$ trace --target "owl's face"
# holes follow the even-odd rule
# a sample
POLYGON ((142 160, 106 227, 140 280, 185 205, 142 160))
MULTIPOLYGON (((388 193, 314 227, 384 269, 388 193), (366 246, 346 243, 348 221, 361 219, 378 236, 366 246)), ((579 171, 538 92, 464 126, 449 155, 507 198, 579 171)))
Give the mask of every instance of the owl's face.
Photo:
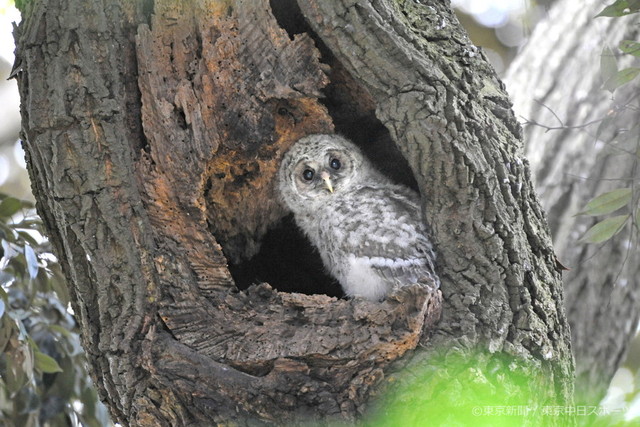
POLYGON ((284 200, 291 209, 295 211, 305 203, 312 205, 320 201, 326 201, 333 197, 338 197, 343 193, 349 191, 365 177, 367 168, 364 158, 359 148, 352 143, 337 135, 326 135, 318 134, 305 137, 296 142, 284 156, 279 173, 279 187, 284 200))

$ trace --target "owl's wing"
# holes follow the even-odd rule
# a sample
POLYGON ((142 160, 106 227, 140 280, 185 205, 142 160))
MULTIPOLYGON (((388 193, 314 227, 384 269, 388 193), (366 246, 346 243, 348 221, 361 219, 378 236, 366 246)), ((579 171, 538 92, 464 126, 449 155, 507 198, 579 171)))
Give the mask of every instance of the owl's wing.
POLYGON ((433 283, 437 288, 439 281, 434 271, 435 254, 431 243, 426 236, 426 229, 421 220, 419 206, 414 200, 417 196, 407 189, 395 186, 390 188, 364 188, 358 193, 360 215, 347 218, 345 222, 345 229, 350 230, 345 236, 347 246, 351 246, 353 250, 349 256, 351 265, 357 269, 368 270, 385 281, 397 285, 405 285, 415 283, 433 283), (363 225, 362 218, 367 219, 363 225))
MULTIPOLYGON (((409 247, 403 247, 401 252, 394 256, 390 253, 386 253, 378 255, 374 252, 368 254, 366 250, 362 255, 354 259, 354 265, 367 266, 376 274, 387 282, 397 285, 406 285, 416 283, 432 284, 437 287, 439 286, 439 281, 434 271, 434 254, 429 242, 414 242, 414 245, 409 247)), ((387 244, 387 249, 391 246, 387 244)))

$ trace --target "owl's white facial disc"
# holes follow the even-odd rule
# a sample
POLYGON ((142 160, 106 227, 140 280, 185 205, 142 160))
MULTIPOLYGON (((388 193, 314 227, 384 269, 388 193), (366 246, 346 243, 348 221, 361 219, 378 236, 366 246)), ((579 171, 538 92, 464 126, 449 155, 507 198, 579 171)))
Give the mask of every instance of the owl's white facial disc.
POLYGON ((346 191, 350 191, 359 180, 366 179, 362 174, 363 156, 359 149, 352 143, 337 135, 319 135, 306 136, 294 144, 284 157, 279 174, 279 186, 285 202, 293 210, 303 202, 313 205, 317 202, 324 202, 346 191))

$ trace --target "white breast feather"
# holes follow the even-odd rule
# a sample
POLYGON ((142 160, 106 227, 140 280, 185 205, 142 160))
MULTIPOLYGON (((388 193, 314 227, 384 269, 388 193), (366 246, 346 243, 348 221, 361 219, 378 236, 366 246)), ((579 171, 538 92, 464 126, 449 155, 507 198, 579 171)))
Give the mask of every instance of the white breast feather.
POLYGON ((371 300, 378 300, 384 297, 389 292, 389 286, 372 268, 372 263, 370 258, 366 257, 357 257, 353 255, 348 257, 348 263, 344 279, 340 280, 343 285, 345 293, 349 296, 359 296, 371 300))

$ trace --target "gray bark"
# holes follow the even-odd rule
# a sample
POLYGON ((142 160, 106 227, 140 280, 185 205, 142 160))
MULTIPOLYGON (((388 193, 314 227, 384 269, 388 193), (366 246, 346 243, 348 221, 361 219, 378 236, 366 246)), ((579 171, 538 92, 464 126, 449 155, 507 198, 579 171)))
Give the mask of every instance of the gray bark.
MULTIPOLYGON (((611 93, 603 89, 600 71, 600 57, 603 47, 609 47, 615 51, 621 40, 638 40, 637 14, 627 18, 593 18, 605 7, 601 1, 591 0, 577 7, 575 2, 559 1, 551 10, 548 17, 538 25, 527 45, 510 68, 506 81, 517 114, 524 120, 539 123, 525 125, 526 153, 533 166, 535 182, 548 216, 556 251, 560 261, 572 270, 564 272, 566 304, 572 335, 572 346, 576 361, 576 399, 592 404, 602 398, 615 371, 624 359, 630 339, 635 335, 640 309, 640 252, 637 245, 637 232, 629 225, 610 241, 603 244, 588 244, 577 241, 586 230, 604 217, 576 216, 591 198, 615 188, 629 188, 638 178, 637 142, 639 115, 634 105, 638 92, 637 83, 627 85, 611 93)), ((629 55, 618 55, 620 69, 630 66, 633 58, 629 55)), ((628 206, 615 215, 630 212, 628 206)))
MULTIPOLYGON (((435 1, 426 6, 412 1, 301 1, 298 8, 273 8, 266 0, 181 2, 172 1, 105 3, 97 0, 34 0, 25 5, 24 18, 17 32, 24 142, 38 206, 69 280, 96 384, 118 422, 134 425, 183 425, 219 423, 280 423, 309 417, 352 420, 361 415, 383 379, 413 355, 416 363, 429 365, 429 350, 454 347, 475 356, 477 346, 488 351, 472 361, 480 372, 493 370, 493 353, 506 353, 536 377, 535 384, 519 385, 540 404, 571 403, 572 365, 560 283, 544 217, 530 183, 528 164, 522 155, 521 132, 501 83, 487 62, 470 43, 447 4, 435 1), (381 303, 277 291, 264 283, 239 292, 227 261, 243 272, 260 254, 260 243, 286 212, 274 201, 274 175, 283 152, 303 134, 336 131, 347 134, 389 170, 408 163, 410 169, 397 178, 417 185, 424 199, 424 215, 436 243, 445 313, 436 330, 442 304, 441 293, 410 285, 381 303)), ((280 260, 278 254, 266 253, 266 265, 280 260)), ((300 250, 288 255, 296 264, 300 250)))
POLYGON ((565 324, 561 287, 543 216, 529 182, 528 165, 521 152, 520 130, 510 109, 506 93, 491 69, 470 43, 447 6, 434 3, 425 8, 411 1, 360 3, 310 1, 299 3, 313 28, 346 68, 371 94, 377 105, 376 114, 408 159, 425 201, 426 220, 433 230, 442 274, 444 302, 443 319, 433 340, 434 345, 450 345, 452 339, 462 346, 486 345, 493 351, 503 350, 542 361, 554 395, 558 389, 569 400, 571 385, 560 379, 571 375, 568 329, 565 324))

